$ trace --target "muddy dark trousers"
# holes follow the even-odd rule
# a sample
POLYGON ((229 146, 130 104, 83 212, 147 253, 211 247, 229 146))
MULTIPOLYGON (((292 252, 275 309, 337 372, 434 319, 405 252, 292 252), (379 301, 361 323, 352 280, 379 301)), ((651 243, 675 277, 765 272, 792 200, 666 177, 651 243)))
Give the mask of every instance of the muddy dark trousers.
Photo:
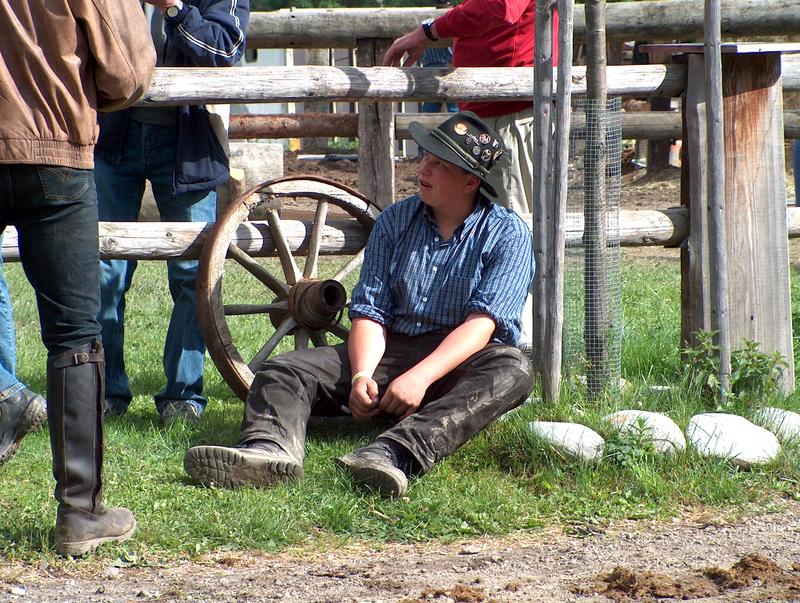
POLYGON ((53 474, 56 481, 55 495, 58 505, 55 535, 56 549, 63 554, 78 556, 90 551, 103 542, 125 540, 135 531, 135 520, 127 509, 105 507, 102 494, 103 432, 103 393, 104 355, 100 342, 92 342, 49 357, 47 366, 48 388, 48 418, 53 459, 53 474))
MULTIPOLYGON (((378 439, 387 439, 398 443, 413 456, 416 473, 421 474, 430 470, 435 463, 450 455, 496 418, 520 404, 532 388, 530 363, 515 347, 491 344, 475 354, 429 388, 419 410, 381 434, 378 439)), ((274 441, 302 462, 307 422, 311 415, 330 416, 342 413, 340 407, 348 403, 351 374, 346 344, 336 346, 296 351, 267 360, 256 376, 247 397, 240 444, 261 440, 274 441)), ((385 353, 373 376, 382 395, 389 383, 430 354, 444 340, 442 334, 412 337, 389 335, 385 353)))

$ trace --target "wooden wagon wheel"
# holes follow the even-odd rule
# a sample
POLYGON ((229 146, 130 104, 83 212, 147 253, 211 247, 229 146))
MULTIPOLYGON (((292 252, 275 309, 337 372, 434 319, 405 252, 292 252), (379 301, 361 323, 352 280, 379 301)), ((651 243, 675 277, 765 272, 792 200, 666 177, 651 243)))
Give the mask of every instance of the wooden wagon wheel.
POLYGON ((283 177, 266 182, 245 193, 231 204, 217 221, 203 247, 196 283, 198 317, 206 345, 215 364, 225 380, 237 396, 244 400, 254 377, 254 371, 275 349, 284 337, 294 336, 295 349, 328 344, 326 332, 346 340, 349 331, 337 322, 347 302, 347 293, 341 282, 363 263, 363 244, 379 213, 378 209, 356 190, 322 177, 303 175, 283 177), (327 232, 329 203, 347 211, 347 220, 336 224, 354 224, 350 216, 356 220, 356 234, 350 237, 358 241, 355 256, 331 278, 323 280, 317 278, 319 258, 326 237, 336 230, 327 232), (293 252, 307 255, 304 270, 300 271, 276 210, 269 207, 271 200, 289 197, 311 198, 317 203, 309 236, 293 252), (275 330, 251 359, 245 362, 233 339, 227 320, 236 316, 267 314, 275 330), (247 287, 247 294, 258 298, 256 303, 225 304, 223 281, 226 259, 235 262, 253 277, 253 288, 247 287), (244 250, 234 240, 243 230, 258 225, 263 229, 265 248, 244 250), (284 278, 275 275, 253 256, 266 254, 277 250, 284 278), (267 222, 247 222, 256 209, 265 212, 267 222))

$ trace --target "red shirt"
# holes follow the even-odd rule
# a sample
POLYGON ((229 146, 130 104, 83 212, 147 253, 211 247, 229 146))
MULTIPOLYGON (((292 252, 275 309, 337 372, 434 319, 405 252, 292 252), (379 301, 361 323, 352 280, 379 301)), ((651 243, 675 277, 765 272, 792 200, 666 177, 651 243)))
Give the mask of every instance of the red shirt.
MULTIPOLYGON (((443 38, 453 38, 453 67, 532 67, 534 60, 534 42, 535 0, 466 0, 435 20, 436 33, 443 38)), ((493 117, 517 112, 532 107, 532 101, 478 102, 477 101, 458 102, 460 109, 472 111, 481 117, 493 117)), ((558 20, 556 15, 553 20, 553 62, 557 63, 557 36, 558 20)))

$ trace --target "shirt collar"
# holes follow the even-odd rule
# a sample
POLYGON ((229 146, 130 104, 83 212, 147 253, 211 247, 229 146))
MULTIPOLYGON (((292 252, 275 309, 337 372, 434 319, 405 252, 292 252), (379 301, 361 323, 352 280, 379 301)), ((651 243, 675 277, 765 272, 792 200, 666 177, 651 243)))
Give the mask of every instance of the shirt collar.
MULTIPOLYGON (((487 198, 481 191, 478 196, 476 204, 472 211, 461 225, 453 232, 452 242, 459 242, 463 236, 465 232, 469 232, 477 222, 481 214, 485 211, 486 207, 491 205, 492 201, 487 198)), ((432 208, 424 203, 420 197, 419 201, 423 208, 424 214, 433 230, 438 233, 438 227, 434 218, 432 208)))

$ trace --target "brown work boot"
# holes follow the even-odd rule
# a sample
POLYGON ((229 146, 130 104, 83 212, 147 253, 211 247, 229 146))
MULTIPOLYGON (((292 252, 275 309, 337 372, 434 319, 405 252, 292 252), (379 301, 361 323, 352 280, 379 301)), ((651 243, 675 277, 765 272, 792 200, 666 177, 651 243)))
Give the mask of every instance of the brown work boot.
POLYGON ((407 473, 410 461, 409 454, 400 445, 388 440, 377 440, 371 444, 335 460, 337 464, 348 471, 358 483, 366 485, 386 498, 397 498, 405 496, 408 486, 407 473))
POLYGON ((38 428, 47 419, 47 407, 44 398, 26 387, 15 394, 0 402, 0 465, 9 460, 17 451, 24 436, 38 428))
POLYGON ((107 507, 103 505, 96 509, 93 513, 65 505, 61 503, 58 508, 54 538, 56 551, 60 554, 66 556, 79 557, 94 550, 101 544, 109 542, 122 542, 131 538, 136 530, 136 520, 128 509, 121 507, 107 507))
POLYGON ((248 486, 268 487, 275 484, 295 481, 303 477, 303 466, 292 455, 273 442, 260 441, 252 444, 235 447, 211 446, 196 446, 189 449, 184 458, 184 469, 196 481, 207 486, 213 485, 228 488, 248 486))

